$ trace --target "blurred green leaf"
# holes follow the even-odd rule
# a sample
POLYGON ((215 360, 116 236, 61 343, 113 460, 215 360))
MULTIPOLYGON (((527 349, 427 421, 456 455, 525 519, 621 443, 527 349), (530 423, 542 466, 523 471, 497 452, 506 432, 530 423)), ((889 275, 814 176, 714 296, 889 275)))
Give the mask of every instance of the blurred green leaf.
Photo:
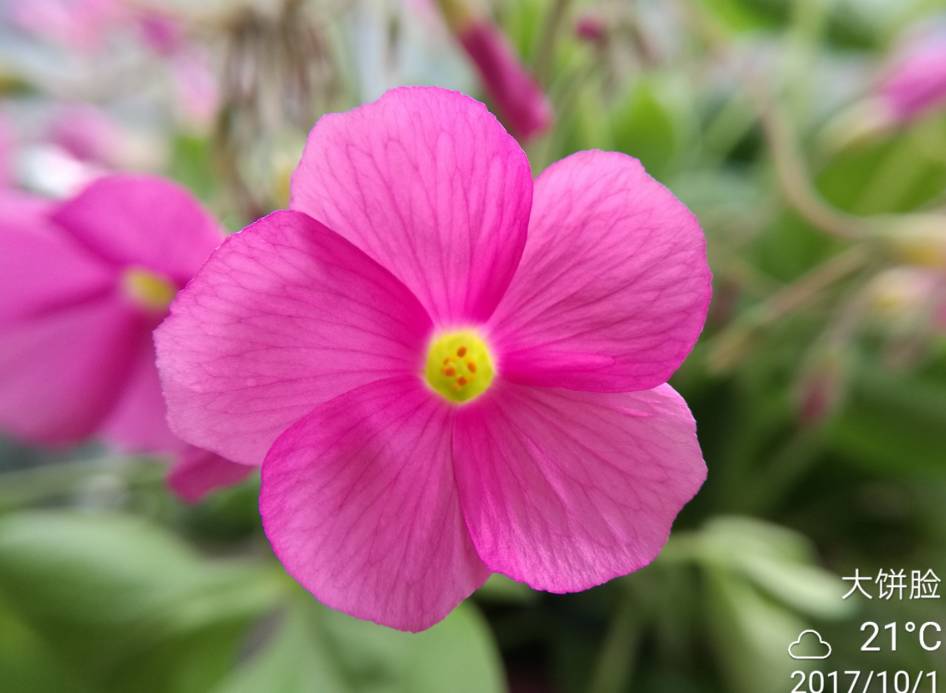
POLYGON ((196 195, 205 202, 210 201, 216 191, 216 182, 219 178, 214 166, 212 146, 210 141, 205 137, 184 133, 178 133, 171 142, 171 151, 169 167, 169 175, 188 188, 196 195))
MULTIPOLYGON (((854 0, 815 0, 828 4, 829 13, 825 38, 827 42, 843 48, 871 48, 879 43, 890 23, 890 13, 889 6, 900 3, 868 2, 858 2, 854 0)), ((789 24, 800 3, 795 0, 701 0, 702 5, 724 26, 735 33, 784 30, 789 24)))
POLYGON ((63 664, 52 649, 28 626, 18 619, 5 603, 0 603, 0 634, 2 634, 2 647, 0 647, 0 680, 3 684, 4 690, 38 693, 52 692, 92 693, 92 689, 80 682, 63 664))
POLYGON ((231 664, 243 628, 250 621, 274 606, 283 590, 283 579, 267 565, 202 559, 173 535, 140 519, 118 514, 36 513, 9 515, 0 520, 0 599, 84 681, 101 691, 202 691, 231 664), (176 663, 172 668, 165 665, 169 659, 176 663))
POLYGON ((711 570, 708 574, 707 606, 713 648, 717 652, 730 693, 781 693, 789 688, 790 671, 803 667, 787 655, 788 646, 806 626, 804 622, 787 610, 766 598, 742 578, 717 570, 711 570))
POLYGON ((767 12, 765 4, 746 0, 701 0, 701 4, 720 22, 731 31, 738 32, 775 28, 784 18, 784 14, 773 13, 769 7, 767 12))
POLYGON ((516 2, 499 4, 497 17, 509 40, 519 56, 527 63, 534 52, 543 26, 543 20, 548 5, 547 0, 520 0, 516 2))
POLYGON ((814 548, 808 539, 798 533, 783 527, 749 518, 721 517, 708 522, 704 535, 710 546, 708 550, 725 557, 729 566, 748 579, 760 589, 784 604, 799 612, 822 618, 838 618, 851 613, 852 603, 843 600, 844 584, 839 577, 817 566, 814 548))
POLYGON ((816 180, 818 187, 828 200, 842 208, 858 214, 870 214, 904 212, 913 210, 939 197, 946 185, 946 122, 939 113, 932 116, 886 138, 845 149, 831 158, 819 173, 816 180))
POLYGON ((278 691, 282 693, 438 693, 447 692, 491 693, 505 690, 498 653, 485 623, 472 605, 461 605, 441 623, 422 633, 408 634, 349 617, 321 606, 307 594, 300 594, 279 621, 269 639, 255 654, 220 685, 213 693, 256 693, 260 691, 278 691))
POLYGON ((628 91, 615 104, 609 114, 612 134, 612 148, 629 154, 641 160, 648 172, 659 178, 666 176, 671 164, 679 152, 682 144, 683 116, 688 110, 683 102, 686 92, 675 88, 673 75, 653 75, 646 78, 633 81, 628 91))

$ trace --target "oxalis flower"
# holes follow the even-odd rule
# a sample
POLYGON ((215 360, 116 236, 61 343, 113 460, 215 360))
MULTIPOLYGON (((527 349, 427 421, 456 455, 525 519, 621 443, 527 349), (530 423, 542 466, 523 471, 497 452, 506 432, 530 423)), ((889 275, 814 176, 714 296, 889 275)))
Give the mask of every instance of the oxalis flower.
POLYGON ((164 318, 172 298, 224 237, 218 225, 184 189, 159 177, 118 175, 100 178, 69 200, 57 203, 6 190, 0 191, 0 276, 5 286, 0 298, 0 431, 22 440, 44 444, 73 444, 94 436, 124 451, 168 453, 179 457, 179 468, 170 478, 171 487, 188 500, 195 500, 215 486, 235 482, 247 469, 218 459, 214 454, 192 449, 169 431, 157 373, 151 332, 164 318))
POLYGON ((158 359, 172 426, 186 440, 248 465, 263 464, 260 508, 265 531, 281 563, 320 601, 350 614, 404 630, 421 630, 437 622, 495 571, 553 593, 582 590, 645 566, 660 552, 675 516, 706 478, 693 420, 684 402, 665 382, 694 344, 704 321, 711 290, 704 239, 694 216, 630 156, 599 151, 578 153, 551 166, 533 183, 526 155, 482 104, 456 92, 417 87, 392 90, 375 103, 317 121, 293 178, 291 210, 275 212, 227 239, 172 305, 170 316, 156 333, 158 359))

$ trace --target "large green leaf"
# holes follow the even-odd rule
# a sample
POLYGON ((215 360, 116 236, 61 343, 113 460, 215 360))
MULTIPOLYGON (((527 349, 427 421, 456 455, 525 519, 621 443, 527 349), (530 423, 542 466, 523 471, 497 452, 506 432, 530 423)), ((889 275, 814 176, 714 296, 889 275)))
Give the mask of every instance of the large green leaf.
POLYGON ((205 560, 170 533, 147 522, 120 514, 49 513, 13 514, 0 519, 0 600, 79 680, 99 691, 188 691, 202 692, 232 664, 245 624, 274 606, 283 589, 284 580, 267 565, 205 560))
POLYGON ((256 693, 260 691, 278 691, 282 693, 433 693, 450 692, 489 693, 505 690, 498 654, 487 627, 473 605, 462 605, 441 623, 420 634, 402 633, 349 617, 321 606, 306 594, 300 594, 281 616, 267 642, 216 689, 213 693, 256 693))
POLYGON ((814 549, 809 540, 796 532, 773 524, 745 517, 718 517, 707 524, 702 533, 703 550, 709 554, 710 562, 745 577, 758 589, 799 612, 822 618, 835 618, 849 615, 852 604, 843 600, 844 584, 841 578, 817 566, 814 549))
POLYGON ((790 671, 804 667, 787 656, 787 648, 807 624, 789 611, 767 599, 742 578, 722 571, 713 570, 708 572, 708 611, 713 647, 718 655, 723 674, 728 682, 727 690, 733 693, 780 693, 789 689, 790 671))
POLYGON ((648 172, 660 179, 665 178, 682 146, 684 133, 688 126, 684 116, 693 109, 687 102, 687 91, 678 85, 672 74, 655 74, 634 81, 626 93, 617 100, 609 113, 613 149, 632 155, 640 160, 648 172))

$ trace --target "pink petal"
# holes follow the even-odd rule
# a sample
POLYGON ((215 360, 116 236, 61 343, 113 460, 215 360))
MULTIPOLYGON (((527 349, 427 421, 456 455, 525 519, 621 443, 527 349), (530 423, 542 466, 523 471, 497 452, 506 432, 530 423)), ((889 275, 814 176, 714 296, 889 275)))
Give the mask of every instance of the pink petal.
POLYGON ((676 514, 701 486, 706 474, 692 418, 683 399, 668 386, 635 393, 589 393, 549 388, 531 388, 503 382, 492 395, 458 410, 454 438, 454 462, 464 515, 478 554, 490 569, 543 590, 562 593, 586 589, 643 567, 652 561, 665 543, 676 514))
POLYGON ((181 453, 167 476, 167 483, 170 488, 179 498, 188 503, 198 503, 213 491, 235 485, 242 481, 253 471, 253 467, 231 462, 213 453, 190 446, 181 453))
POLYGON ((278 435, 317 405, 365 383, 421 370, 431 322, 418 302, 395 278, 344 239, 302 213, 285 211, 271 214, 226 241, 172 305, 170 318, 156 331, 158 358, 172 429, 189 442, 244 464, 259 464, 278 435))
POLYGON ((49 228, 51 224, 49 217, 54 207, 54 203, 48 199, 12 188, 1 188, 0 193, 0 219, 5 228, 14 225, 26 228, 30 228, 39 224, 49 228))
POLYGON ((505 378, 521 383, 597 391, 624 391, 648 389, 665 382, 689 352, 703 327, 711 294, 711 274, 706 260, 705 241, 696 219, 668 190, 648 176, 637 160, 619 153, 593 151, 577 153, 549 167, 537 181, 528 241, 518 272, 491 321, 491 337, 505 378))
POLYGON ((137 359, 124 386, 120 399, 99 433, 102 438, 119 449, 128 452, 176 452, 186 445, 169 430, 166 418, 166 408, 155 363, 156 359, 151 332, 146 328, 141 331, 136 349, 137 359))
POLYGON ((119 297, 107 296, 3 325, 0 353, 0 430, 22 439, 43 443, 73 443, 90 436, 115 404, 134 359, 134 348, 139 339, 138 323, 119 297))
POLYGON ((136 265, 166 274, 182 285, 199 269, 210 253, 223 239, 220 228, 185 188, 161 178, 141 175, 115 175, 97 179, 76 196, 63 204, 54 214, 55 220, 78 240, 104 259, 121 266, 136 265))
POLYGON ((462 518, 450 460, 450 418, 454 410, 427 391, 416 377, 406 377, 370 384, 324 404, 281 436, 263 463, 260 508, 266 534, 282 564, 307 589, 327 605, 350 614, 402 630, 417 631, 435 624, 483 582, 488 574, 473 549, 462 518))
POLYGON ((53 225, 48 217, 48 203, 37 198, 5 192, 0 195, 0 330, 5 332, 7 324, 15 320, 44 313, 57 308, 72 306, 113 291, 116 280, 114 271, 53 225))
POLYGON ((347 238, 399 278, 417 296, 438 324, 485 320, 491 314, 510 282, 523 248, 531 201, 532 181, 527 156, 483 105, 459 93, 431 87, 410 87, 391 90, 375 102, 345 113, 322 116, 310 134, 304 154, 292 181, 292 208, 304 211, 347 238))

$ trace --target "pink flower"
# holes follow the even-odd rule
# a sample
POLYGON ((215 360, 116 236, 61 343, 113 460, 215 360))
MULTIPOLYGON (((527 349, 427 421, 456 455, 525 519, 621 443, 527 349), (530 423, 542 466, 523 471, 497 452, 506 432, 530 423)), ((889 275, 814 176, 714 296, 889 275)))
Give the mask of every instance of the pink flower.
POLYGON ((606 23, 596 16, 588 14, 582 16, 576 20, 574 27, 575 35, 582 40, 592 43, 602 43, 607 37, 608 33, 606 23))
POLYGON ((690 212, 631 157, 602 151, 581 152, 556 163, 533 182, 524 152, 480 103, 453 91, 418 87, 392 90, 372 104, 322 118, 313 129, 292 183, 292 210, 275 212, 226 240, 172 305, 171 314, 155 335, 171 427, 187 441, 248 465, 262 464, 261 514, 268 539, 287 570, 322 602, 351 614, 404 630, 423 630, 443 617, 495 571, 553 593, 586 589, 649 564, 665 543, 675 515, 701 485, 706 475, 690 412, 666 381, 688 353, 703 326, 711 290, 703 235, 690 212))
POLYGON ((119 0, 29 0, 25 2, 11 2, 7 11, 12 22, 22 30, 75 50, 86 52, 94 52, 102 48, 109 31, 124 17, 125 9, 119 0))
POLYGON ((142 41, 157 54, 163 56, 173 56, 182 50, 185 46, 184 28, 180 22, 171 17, 152 10, 142 10, 137 22, 142 41))
POLYGON ((122 159, 127 139, 120 125, 104 111, 85 102, 61 107, 55 115, 49 127, 48 138, 53 143, 81 162, 97 164, 110 167, 116 166, 122 159))
POLYGON ((175 99, 179 112, 184 119, 199 127, 209 127, 218 113, 221 101, 219 86, 208 54, 195 46, 179 53, 170 59, 169 68, 172 72, 174 79, 175 99))
POLYGON ((183 188, 155 177, 117 175, 98 179, 71 200, 58 204, 7 191, 0 195, 0 303, 0 430, 21 439, 46 444, 75 443, 95 435, 126 451, 192 454, 167 426, 151 334, 166 314, 169 302, 223 238, 218 225, 183 188))
POLYGON ((898 123, 909 122, 935 109, 946 105, 946 29, 940 27, 929 27, 904 42, 885 69, 877 90, 877 96, 884 108, 886 117, 898 123))

